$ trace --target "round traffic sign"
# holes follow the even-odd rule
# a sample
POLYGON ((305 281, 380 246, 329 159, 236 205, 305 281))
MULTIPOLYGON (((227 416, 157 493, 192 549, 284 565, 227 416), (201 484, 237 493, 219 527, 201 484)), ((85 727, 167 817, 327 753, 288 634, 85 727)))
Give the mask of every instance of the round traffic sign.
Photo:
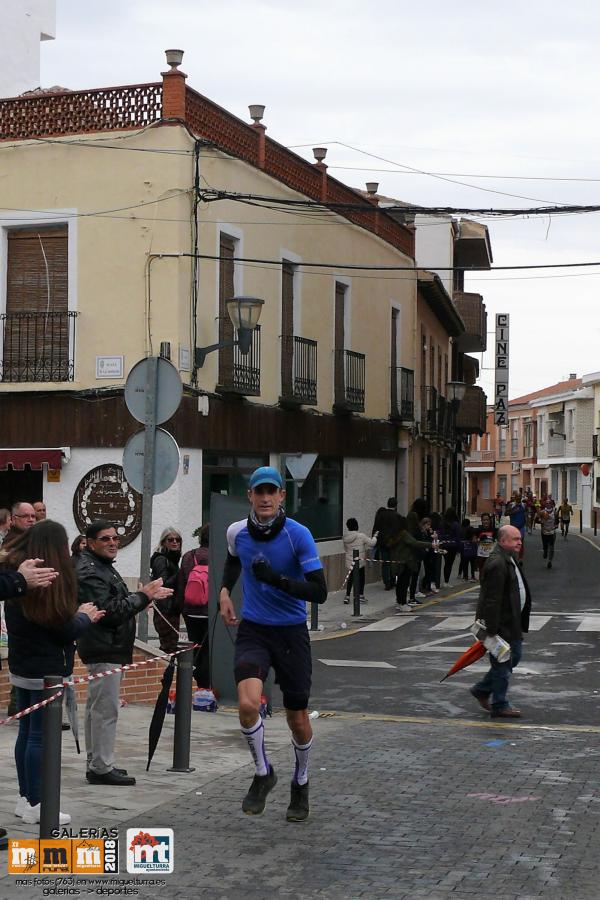
MULTIPOLYGON (((169 360, 158 356, 157 360, 157 382, 155 408, 156 412, 155 423, 160 424, 168 420, 177 410, 180 404, 183 390, 181 379, 177 370, 169 360)), ((146 422, 146 388, 150 359, 143 359, 132 368, 127 378, 124 393, 125 402, 130 413, 136 420, 142 423, 146 422)))
MULTIPOLYGON (((161 428, 156 428, 156 436, 152 494, 158 494, 164 492, 174 483, 178 473, 180 458, 178 445, 170 433, 161 428)), ((123 468, 128 483, 139 493, 143 493, 144 481, 144 460, 145 428, 132 436, 127 442, 123 452, 123 468)))

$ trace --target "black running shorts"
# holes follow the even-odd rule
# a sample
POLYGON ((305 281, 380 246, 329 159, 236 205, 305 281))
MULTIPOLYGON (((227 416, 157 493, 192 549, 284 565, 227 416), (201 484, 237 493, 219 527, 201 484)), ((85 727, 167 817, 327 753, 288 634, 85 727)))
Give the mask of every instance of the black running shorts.
POLYGON ((262 625, 243 619, 239 624, 235 646, 234 667, 236 684, 248 678, 258 678, 265 682, 271 667, 274 669, 276 682, 282 691, 284 707, 290 710, 302 710, 307 709, 311 687, 312 663, 309 633, 305 623, 283 626, 262 625))

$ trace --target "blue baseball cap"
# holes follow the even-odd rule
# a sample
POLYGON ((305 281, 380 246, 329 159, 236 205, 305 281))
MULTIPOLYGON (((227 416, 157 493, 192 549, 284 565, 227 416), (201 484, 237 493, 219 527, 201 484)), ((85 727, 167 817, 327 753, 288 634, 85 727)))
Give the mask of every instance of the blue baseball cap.
POLYGON ((283 488, 283 481, 281 475, 278 470, 270 466, 264 466, 256 469, 250 477, 249 486, 251 490, 262 484, 271 484, 281 489, 283 488))

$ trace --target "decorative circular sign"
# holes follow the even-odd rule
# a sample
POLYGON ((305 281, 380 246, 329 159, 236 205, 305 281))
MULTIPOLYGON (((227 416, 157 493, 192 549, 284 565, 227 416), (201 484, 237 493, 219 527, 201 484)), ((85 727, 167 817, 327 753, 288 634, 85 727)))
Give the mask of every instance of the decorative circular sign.
POLYGON ((103 464, 89 471, 81 480, 75 491, 73 501, 73 515, 80 533, 84 534, 88 526, 94 521, 102 519, 114 524, 122 547, 132 542, 140 533, 142 525, 142 497, 128 484, 122 466, 115 464, 103 464))

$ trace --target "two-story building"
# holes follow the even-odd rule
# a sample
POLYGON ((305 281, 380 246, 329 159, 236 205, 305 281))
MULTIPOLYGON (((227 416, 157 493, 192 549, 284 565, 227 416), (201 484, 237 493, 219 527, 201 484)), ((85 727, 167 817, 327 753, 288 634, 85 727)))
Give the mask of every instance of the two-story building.
MULTIPOLYGON (((3 206, 0 223, 0 505, 44 497, 50 515, 64 522, 73 536, 101 512, 118 521, 124 544, 119 563, 128 576, 139 566, 140 496, 130 489, 120 468, 125 441, 140 428, 123 404, 124 381, 134 364, 148 355, 169 354, 184 383, 183 403, 166 426, 180 445, 181 465, 175 485, 155 499, 154 534, 168 524, 181 528, 189 546, 191 531, 207 518, 211 492, 245 495, 247 474, 258 464, 273 463, 288 475, 288 511, 313 529, 324 555, 339 552, 344 518, 353 514, 367 531, 377 507, 394 493, 404 509, 423 486, 413 484, 409 455, 419 416, 414 397, 415 337, 419 332, 413 230, 329 175, 319 147, 313 165, 266 136, 263 107, 251 107, 252 124, 245 123, 187 85, 180 54, 171 54, 161 82, 123 87, 36 93, 0 100, 3 206), (244 294, 265 301, 248 353, 232 345, 203 356, 202 348, 236 338, 226 302, 244 294), (402 279, 378 278, 378 266, 403 269, 402 279)), ((435 347, 435 379, 445 379, 450 363, 435 347)), ((422 304, 434 303, 431 285, 426 276, 422 304)), ((445 299, 447 319, 458 329, 458 319, 445 299)))

